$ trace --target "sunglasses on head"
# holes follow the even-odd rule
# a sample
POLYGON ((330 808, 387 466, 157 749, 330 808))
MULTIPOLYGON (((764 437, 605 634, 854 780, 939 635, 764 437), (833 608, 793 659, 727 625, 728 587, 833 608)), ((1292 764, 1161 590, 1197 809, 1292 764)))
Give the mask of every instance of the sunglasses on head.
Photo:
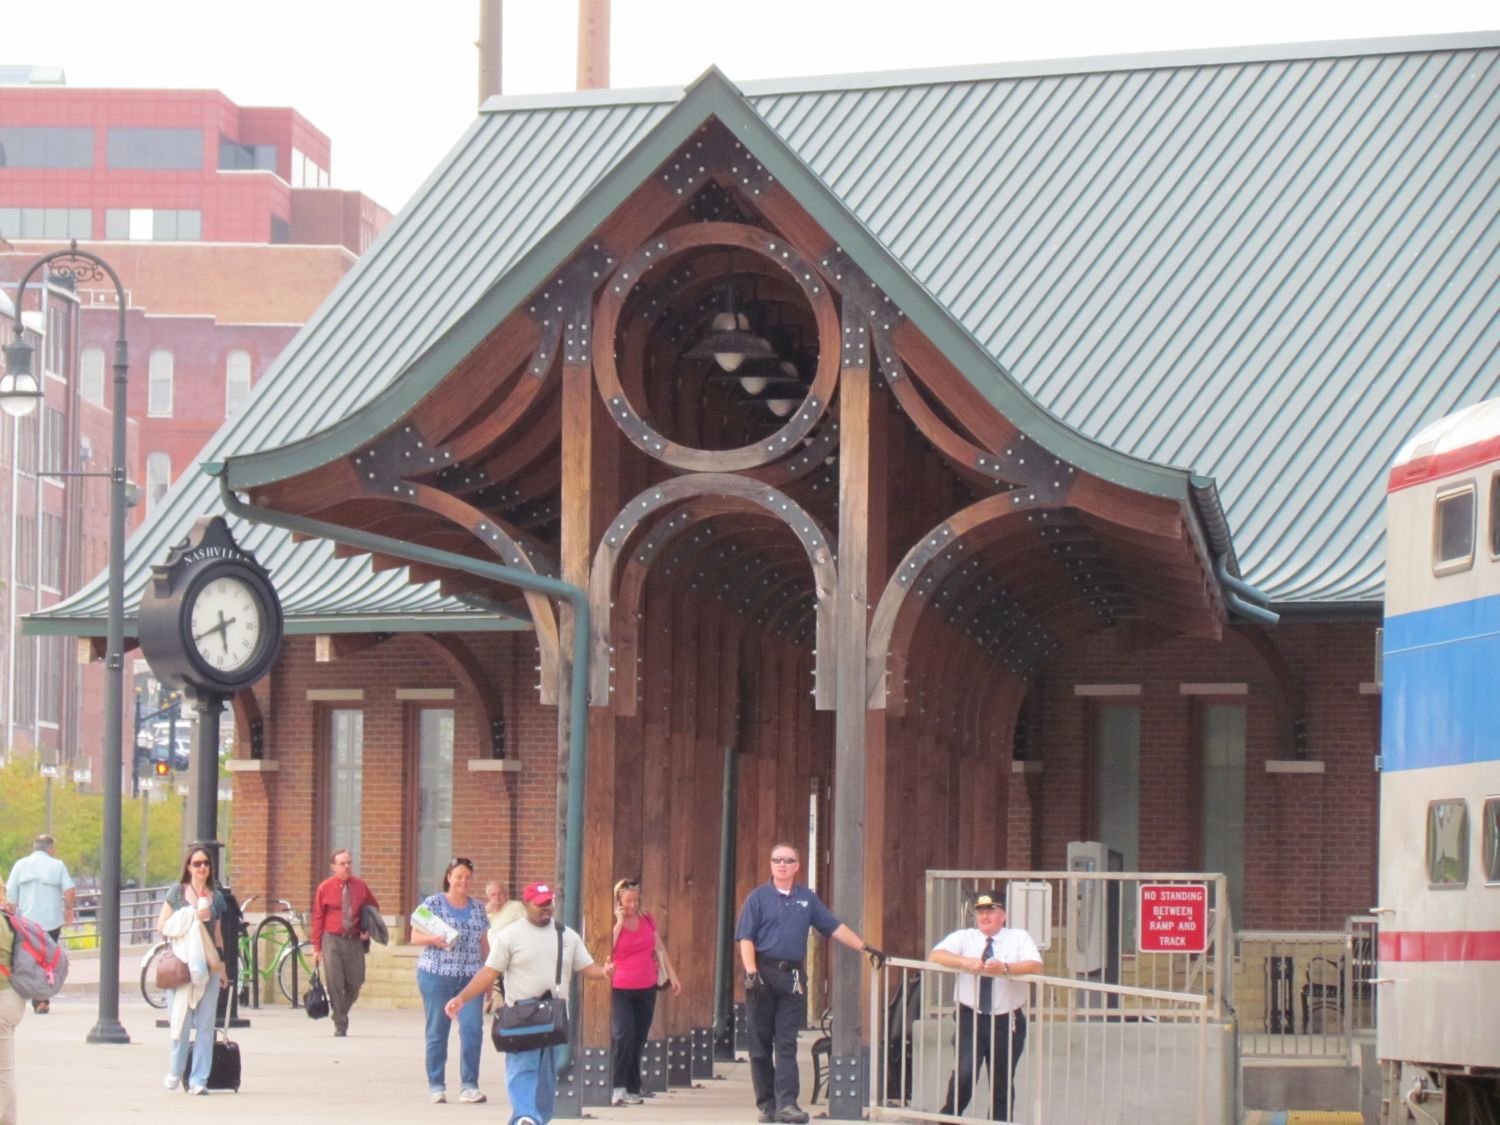
POLYGON ((455 857, 450 862, 448 866, 449 871, 460 866, 466 867, 473 871, 473 864, 471 860, 465 857, 455 857))

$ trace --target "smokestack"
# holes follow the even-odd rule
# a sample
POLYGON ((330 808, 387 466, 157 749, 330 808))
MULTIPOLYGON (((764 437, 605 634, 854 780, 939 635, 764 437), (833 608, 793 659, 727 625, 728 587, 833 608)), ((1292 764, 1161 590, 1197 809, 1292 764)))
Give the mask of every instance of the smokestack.
POLYGON ((481 108, 487 99, 502 93, 502 33, 503 29, 502 0, 480 0, 480 37, 476 45, 479 51, 478 92, 478 102, 481 108))
POLYGON ((600 89, 609 87, 610 35, 610 0, 579 0, 577 89, 600 89))

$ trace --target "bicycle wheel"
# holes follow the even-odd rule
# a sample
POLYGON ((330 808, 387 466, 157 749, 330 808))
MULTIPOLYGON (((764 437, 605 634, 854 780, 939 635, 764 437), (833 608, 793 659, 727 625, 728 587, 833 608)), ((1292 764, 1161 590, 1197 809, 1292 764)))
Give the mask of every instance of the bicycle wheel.
POLYGON ((313 969, 313 947, 310 941, 300 942, 294 952, 290 947, 283 951, 276 966, 278 984, 282 995, 294 1006, 301 1003, 300 997, 295 994, 292 979, 294 955, 296 967, 296 990, 306 992, 313 969))
POLYGON ((168 947, 169 943, 161 941, 149 951, 143 961, 140 977, 140 985, 143 998, 153 1009, 165 1009, 168 999, 168 990, 158 989, 155 983, 155 962, 162 950, 168 947))

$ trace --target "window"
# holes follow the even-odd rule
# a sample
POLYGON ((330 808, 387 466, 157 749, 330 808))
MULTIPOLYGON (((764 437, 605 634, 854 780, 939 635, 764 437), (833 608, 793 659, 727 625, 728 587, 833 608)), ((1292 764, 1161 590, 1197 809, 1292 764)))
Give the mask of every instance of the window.
POLYGON ((0 235, 13 239, 89 239, 93 238, 92 211, 88 208, 0 207, 0 235))
POLYGON ((121 127, 109 129, 107 133, 107 167, 121 169, 171 170, 196 170, 203 166, 203 138, 201 130, 189 128, 155 128, 121 127))
POLYGON ((37 469, 38 443, 38 424, 37 417, 34 413, 31 417, 17 419, 17 434, 16 467, 22 475, 35 476, 37 469))
POLYGON ((229 353, 226 362, 225 405, 225 416, 229 417, 239 413, 249 396, 252 384, 251 377, 251 358, 248 350, 236 349, 229 353))
POLYGON ((273 145, 240 144, 220 134, 218 167, 222 170, 265 170, 273 172, 277 171, 277 147, 273 145))
MULTIPOLYGON (((1139 836, 1140 710, 1134 706, 1102 706, 1097 710, 1095 728, 1095 802, 1097 833, 1092 838, 1121 854, 1125 871, 1138 870, 1139 836)), ((1121 937, 1129 950, 1134 948, 1136 921, 1134 900, 1125 895, 1127 901, 1122 903, 1121 937)))
POLYGON ((13 693, 13 712, 16 724, 23 727, 32 727, 35 721, 36 659, 36 638, 21 636, 18 629, 16 636, 12 638, 14 658, 13 693))
POLYGON ((423 708, 417 714, 417 773, 419 785, 416 842, 417 846, 416 886, 440 888, 444 869, 452 852, 454 713, 453 709, 423 708))
POLYGON ((148 415, 155 417, 171 417, 173 410, 173 388, 174 360, 173 353, 166 349, 155 349, 150 353, 149 366, 148 415))
POLYGON ((1468 483, 1439 492, 1436 499, 1433 548, 1434 554, 1434 572, 1440 575, 1468 570, 1472 565, 1474 553, 1476 500, 1474 484, 1468 483))
POLYGON ((47 336, 45 342, 45 353, 44 368, 47 373, 65 380, 68 372, 68 363, 71 352, 71 318, 68 306, 59 301, 52 301, 47 307, 47 336))
POLYGON ((1203 768, 1203 870, 1227 875, 1232 915, 1238 925, 1244 925, 1244 838, 1246 710, 1240 705, 1209 705, 1203 711, 1204 745, 1203 768))
POLYGON ((362 710, 334 709, 328 712, 328 734, 330 739, 328 824, 329 830, 326 853, 341 848, 350 850, 356 871, 360 868, 362 785, 362 710))
POLYGON ((94 135, 92 128, 48 126, 0 126, 0 167, 17 168, 92 168, 94 135))
POLYGON ((40 663, 39 674, 39 689, 37 701, 37 718, 40 723, 60 725, 62 717, 62 687, 64 672, 63 661, 67 658, 64 638, 56 636, 38 638, 37 649, 40 663))
POLYGON ((45 512, 41 514, 40 573, 40 585, 58 592, 62 588, 63 554, 63 521, 60 516, 45 512))
POLYGON ((1485 800, 1483 808, 1483 832, 1482 841, 1486 883, 1491 885, 1500 884, 1500 797, 1490 797, 1485 800))
POLYGON ((160 209, 136 208, 132 209, 107 209, 106 214, 106 239, 119 241, 201 241, 201 211, 190 209, 160 209))
POLYGON ((19 585, 30 588, 35 585, 36 577, 37 524, 34 515, 20 515, 16 522, 15 567, 16 580, 19 585))
POLYGON ((160 451, 149 453, 147 460, 147 482, 146 489, 147 513, 153 512, 169 490, 171 483, 171 461, 170 454, 160 451))
MULTIPOLYGON (((65 416, 61 410, 48 406, 44 410, 42 418, 43 425, 42 464, 44 473, 56 474, 69 470, 66 454, 66 429, 65 416)), ((62 484, 61 480, 54 480, 53 483, 62 484)))
POLYGON ((1467 802, 1461 798, 1429 802, 1427 816, 1427 843, 1426 854, 1429 886, 1434 887, 1461 887, 1467 884, 1468 876, 1469 831, 1467 817, 1467 802))
POLYGON ((103 348, 91 347, 83 350, 80 356, 80 394, 85 400, 102 406, 104 402, 105 374, 105 354, 103 348))

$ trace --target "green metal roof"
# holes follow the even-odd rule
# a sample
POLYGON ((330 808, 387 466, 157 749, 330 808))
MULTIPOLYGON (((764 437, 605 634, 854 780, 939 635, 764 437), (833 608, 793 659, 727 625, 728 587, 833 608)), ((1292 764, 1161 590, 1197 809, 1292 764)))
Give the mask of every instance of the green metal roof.
MULTIPOLYGON (((1490 34, 1302 45, 749 84, 742 93, 712 73, 689 90, 601 92, 491 101, 434 175, 266 374, 248 409, 206 447, 240 488, 336 458, 406 412, 710 113, 732 129, 997 406, 1081 462, 1102 458, 1131 486, 1175 493, 1186 475, 1160 466, 1179 464, 1216 478, 1243 575, 1282 603, 1372 602, 1381 595, 1383 467, 1401 439, 1430 419, 1499 392, 1495 215, 1500 36, 1490 34)), ((155 545, 131 553, 142 567, 200 511, 215 510, 212 482, 193 476, 182 501, 144 529, 155 545)))

